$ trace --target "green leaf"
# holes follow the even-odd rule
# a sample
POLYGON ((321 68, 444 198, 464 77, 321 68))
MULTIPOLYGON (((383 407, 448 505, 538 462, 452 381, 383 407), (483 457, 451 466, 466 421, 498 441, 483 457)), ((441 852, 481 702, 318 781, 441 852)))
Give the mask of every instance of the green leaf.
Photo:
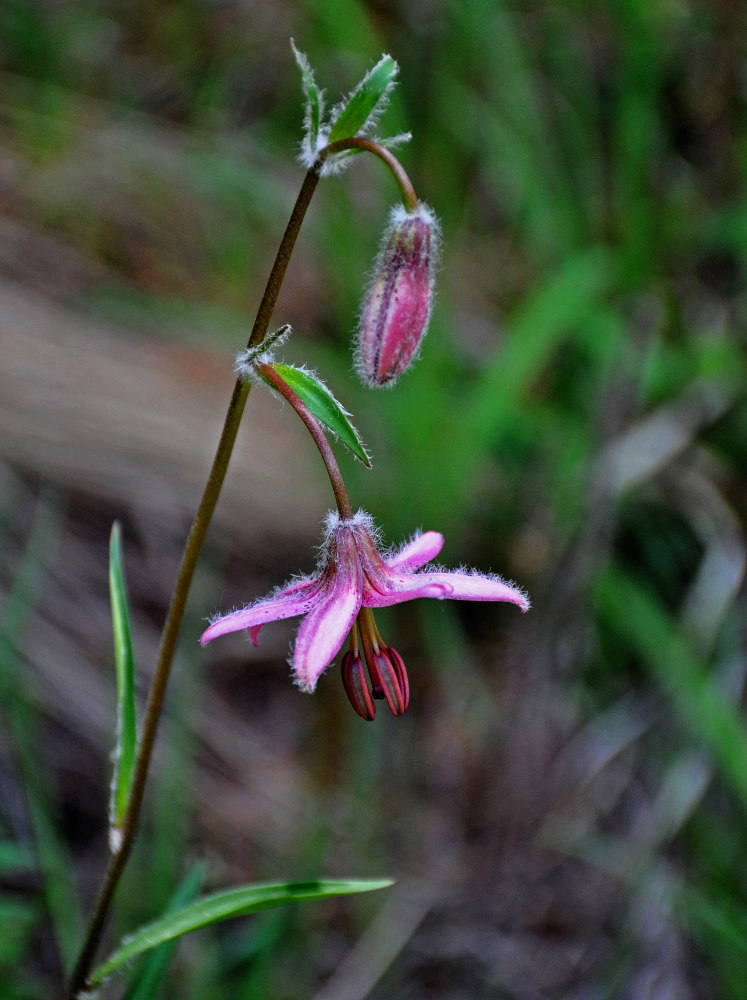
POLYGON ((323 382, 312 373, 283 363, 273 363, 272 367, 297 395, 317 419, 332 431, 340 440, 366 467, 371 468, 371 460, 357 431, 349 420, 349 416, 323 382))
POLYGON ((361 131, 380 107, 393 83, 398 71, 396 60, 385 54, 376 65, 369 71, 349 97, 340 105, 327 141, 331 142, 353 137, 361 131))
MULTIPOLYGON (((165 976, 177 945, 177 939, 173 939, 155 948, 142 963, 124 995, 123 1000, 153 1000, 165 976)), ((204 873, 204 865, 196 864, 189 872, 172 896, 164 913, 174 913, 191 901, 198 892, 204 873)))
POLYGON ((615 264, 605 247, 590 247, 571 257, 539 286, 532 296, 513 313, 509 322, 511 335, 490 360, 483 365, 478 382, 460 419, 467 433, 486 444, 510 421, 515 419, 516 408, 525 400, 532 386, 541 375, 562 343, 576 332, 593 312, 598 312, 613 281, 615 264))
POLYGON ((119 523, 115 522, 112 527, 110 542, 109 581, 112 617, 117 685, 117 711, 115 760, 110 803, 110 835, 115 835, 124 817, 131 784, 136 752, 137 734, 134 680, 134 665, 129 614, 121 552, 121 531, 119 523))
POLYGON ((628 638, 667 693, 690 733, 695 735, 709 750, 725 781, 747 810, 747 730, 738 707, 731 703, 693 644, 657 598, 621 569, 609 567, 601 578, 597 593, 598 606, 606 621, 628 638))
POLYGON ((296 63, 300 69, 306 98, 305 119, 305 125, 309 147, 312 151, 315 150, 320 128, 324 105, 322 93, 315 81, 312 69, 306 56, 296 48, 294 41, 291 38, 291 46, 296 63))
POLYGON ((337 880, 251 885, 223 891, 203 898, 140 928, 124 940, 122 946, 91 974, 90 984, 96 986, 117 969, 137 956, 159 945, 195 930, 233 917, 246 915, 263 909, 290 904, 299 901, 376 890, 393 884, 391 879, 376 880, 337 880))
POLYGON ((24 953, 28 948, 32 934, 37 930, 41 915, 40 908, 27 901, 17 901, 13 899, 0 898, 0 925, 3 929, 3 933, 0 937, 0 968, 3 972, 3 997, 8 998, 23 995, 14 993, 12 988, 6 992, 10 984, 4 974, 16 967, 21 967, 24 953))
MULTIPOLYGON (((51 920, 58 950, 65 969, 70 969, 79 949, 84 926, 79 902, 71 874, 74 868, 66 840, 60 832, 55 798, 49 786, 47 768, 40 767, 39 748, 42 744, 42 725, 38 700, 32 692, 27 664, 21 653, 26 637, 32 626, 34 609, 39 605, 41 591, 47 567, 54 565, 55 554, 63 529, 63 514, 59 498, 51 491, 45 490, 38 502, 29 539, 20 565, 7 597, 0 622, 0 715, 6 728, 2 736, 8 740, 17 761, 31 823, 35 865, 39 872, 45 909, 51 920)), ((0 915, 0 927, 6 927, 0 915)))
POLYGON ((6 840, 0 841, 0 873, 13 872, 33 869, 35 862, 33 855, 27 846, 18 842, 6 840))

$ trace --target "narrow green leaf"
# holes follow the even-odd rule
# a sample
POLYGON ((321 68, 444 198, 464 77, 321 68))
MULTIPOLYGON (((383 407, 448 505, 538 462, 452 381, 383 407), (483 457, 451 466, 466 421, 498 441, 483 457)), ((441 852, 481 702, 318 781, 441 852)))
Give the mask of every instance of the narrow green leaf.
POLYGON ((159 945, 195 930, 233 917, 246 915, 263 909, 290 904, 299 901, 376 890, 393 884, 391 879, 378 880, 337 880, 251 885, 223 891, 203 898, 140 928, 124 940, 123 945, 92 973, 90 979, 91 985, 96 986, 117 969, 137 956, 159 945))
POLYGON ((32 853, 27 846, 18 842, 3 840, 0 843, 0 872, 14 872, 28 870, 33 868, 35 863, 32 853))
MULTIPOLYGON (((142 963, 124 995, 123 1000, 152 1000, 164 979, 178 942, 176 938, 155 948, 142 963)), ((204 865, 198 864, 193 866, 172 896, 164 913, 174 913, 191 901, 198 892, 204 873, 204 865)))
POLYGON ((315 81, 313 72, 306 56, 296 48, 294 41, 291 38, 291 46, 296 63, 301 73, 304 91, 306 96, 305 119, 305 127, 307 131, 307 138, 311 150, 315 149, 319 133, 324 104, 322 93, 315 81))
POLYGON ((546 279, 529 299, 514 312, 509 322, 511 335, 481 370, 479 380, 460 419, 460 424, 470 436, 486 445, 509 420, 515 419, 516 410, 562 343, 579 329, 592 313, 598 312, 613 281, 615 265, 606 248, 590 247, 569 258, 564 265, 546 279))
POLYGON ((398 70, 397 61, 385 54, 380 60, 366 75, 340 108, 335 119, 328 138, 329 142, 350 138, 359 133, 380 107, 381 103, 394 82, 398 70))
MULTIPOLYGON (((42 742, 38 699, 32 694, 28 668, 22 654, 26 636, 33 625, 33 613, 38 601, 47 568, 54 565, 55 553, 64 526, 60 499, 51 491, 46 491, 39 499, 28 544, 6 600, 0 624, 0 708, 6 727, 7 738, 17 760, 31 823, 35 861, 41 876, 41 891, 52 926, 63 967, 69 970, 79 949, 84 926, 79 901, 71 874, 74 869, 67 842, 60 832, 55 798, 48 784, 49 776, 45 768, 39 766, 38 748, 42 742)), ((6 926, 0 917, 0 927, 6 926)))
POLYGON ((308 371, 281 363, 273 363, 272 367, 299 397, 317 419, 332 431, 339 439, 366 467, 371 468, 371 460, 357 431, 350 421, 349 416, 330 391, 318 377, 308 371))
POLYGON ((3 972, 3 991, 2 996, 8 1000, 12 998, 21 997, 22 993, 15 993, 11 984, 6 977, 9 971, 21 965, 24 954, 28 948, 32 934, 37 930, 41 915, 38 907, 27 901, 22 902, 9 898, 0 898, 0 925, 3 929, 3 933, 0 937, 0 968, 3 972))
POLYGON ((701 934, 706 933, 710 939, 717 941, 741 962, 747 961, 747 920, 741 900, 735 904, 726 893, 721 893, 716 897, 707 895, 692 885, 685 884, 680 887, 677 901, 688 924, 701 934))
POLYGON ((121 552, 121 531, 119 523, 114 522, 110 538, 109 582, 112 617, 117 688, 117 707, 116 740, 110 807, 110 836, 116 840, 116 832, 124 817, 131 784, 136 751, 137 733, 134 679, 134 665, 129 614, 121 552))
POLYGON ((747 809, 747 729, 737 706, 731 704, 714 677, 712 672, 660 601, 621 569, 609 568, 601 579, 597 594, 599 607, 605 619, 630 640, 667 693, 688 728, 709 750, 724 780, 747 809))

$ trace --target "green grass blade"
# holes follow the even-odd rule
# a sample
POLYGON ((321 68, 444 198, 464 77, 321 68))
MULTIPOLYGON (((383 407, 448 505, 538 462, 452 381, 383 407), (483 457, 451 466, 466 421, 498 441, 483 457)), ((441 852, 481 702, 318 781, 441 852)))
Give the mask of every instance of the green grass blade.
POLYGON ((10 898, 0 897, 0 927, 4 928, 0 940, 0 969, 3 973, 3 1000, 15 1000, 19 995, 13 990, 13 986, 5 974, 20 964, 34 933, 38 930, 39 916, 38 907, 10 898))
POLYGON ((481 467, 494 445, 519 425, 536 416, 536 406, 531 403, 532 391, 549 369, 558 352, 572 337, 583 337, 586 325, 607 312, 605 301, 615 281, 615 259, 604 247, 593 247, 575 254, 539 285, 525 303, 515 308, 507 323, 510 335, 467 381, 458 406, 444 407, 439 393, 434 390, 432 379, 441 378, 445 359, 439 370, 427 356, 419 364, 426 377, 405 384, 390 404, 398 412, 397 423, 408 428, 407 443, 413 454, 429 454, 436 439, 450 461, 432 464, 430 470, 413 463, 404 463, 397 477, 404 484, 410 475, 418 478, 404 489, 404 496, 417 489, 422 520, 440 524, 442 530, 456 527, 474 495, 463 484, 479 480, 481 467))
POLYGON ((336 880, 252 885, 232 889, 213 894, 140 928, 125 939, 121 947, 91 974, 90 981, 93 986, 99 985, 106 977, 134 958, 150 949, 195 930, 233 917, 245 915, 267 908, 286 905, 299 901, 375 890, 391 886, 392 880, 336 880))
POLYGON ((737 709, 730 704, 705 663, 659 601, 620 569, 609 569, 600 582, 597 597, 602 616, 619 632, 627 636, 659 681, 690 730, 708 747, 724 779, 732 788, 744 807, 747 808, 747 729, 737 709))
POLYGON ((380 60, 366 75, 341 109, 330 131, 329 142, 354 137, 376 112, 394 82, 398 69, 396 61, 385 54, 380 60))
POLYGON ((317 419, 333 432, 346 447, 367 467, 371 468, 371 460, 357 431, 350 421, 347 413, 323 382, 310 372, 282 363, 275 363, 271 366, 292 389, 317 419))
POLYGON ((117 708, 116 741, 110 807, 110 837, 115 840, 117 831, 124 817, 132 779, 136 751, 137 733, 134 676, 134 661, 131 636, 130 621, 121 553, 121 529, 116 521, 112 527, 110 538, 109 578, 117 685, 117 708))
POLYGON ((23 844, 14 841, 2 840, 0 843, 0 873, 10 873, 32 869, 34 866, 34 859, 30 850, 23 844))
POLYGON ((32 610, 40 594, 46 570, 53 563, 53 555, 62 531, 62 516, 52 493, 40 497, 26 551, 8 596, 0 623, 0 708, 15 755, 26 795, 33 834, 35 860, 42 876, 42 893, 64 969, 71 967, 79 948, 83 925, 79 902, 72 880, 74 866, 67 846, 59 831, 55 805, 45 769, 40 767, 38 748, 42 741, 40 719, 25 663, 22 670, 21 652, 25 634, 32 626, 32 610))
POLYGON ((614 260, 604 247, 591 247, 572 256, 536 290, 524 305, 516 309, 510 320, 511 336, 485 365, 462 419, 462 424, 471 436, 487 442, 506 421, 515 419, 516 410, 525 399, 533 383, 541 374, 560 345, 581 326, 588 317, 599 309, 613 282, 615 265, 614 260))
MULTIPOLYGON (((178 939, 173 939, 153 949, 144 962, 124 995, 123 1000, 151 1000, 155 996, 168 970, 178 939)), ((166 908, 165 914, 176 912, 190 902, 198 892, 204 873, 204 866, 199 864, 193 866, 176 890, 166 908)))

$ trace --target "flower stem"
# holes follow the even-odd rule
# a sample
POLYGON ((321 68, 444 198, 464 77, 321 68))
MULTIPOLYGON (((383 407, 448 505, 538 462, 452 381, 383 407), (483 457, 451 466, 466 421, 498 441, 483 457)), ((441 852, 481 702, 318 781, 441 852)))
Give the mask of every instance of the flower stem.
MULTIPOLYGON (((187 539, 163 629, 158 660, 149 695, 127 809, 122 823, 120 847, 111 856, 100 887, 84 943, 69 984, 68 995, 71 1000, 84 990, 105 926, 111 902, 133 846, 142 803, 145 785, 177 639, 196 563, 221 490, 250 388, 249 383, 239 378, 235 385, 210 473, 198 510, 187 539)), ((307 172, 276 255, 248 342, 248 347, 257 347, 264 339, 296 239, 319 178, 319 162, 307 172)))
MULTIPOLYGON (((177 640, 196 563, 222 487, 251 385, 240 378, 236 382, 211 470, 196 516, 187 539, 163 629, 157 664, 150 690, 126 813, 122 823, 120 847, 111 856, 100 886, 84 943, 69 984, 68 996, 71 1000, 84 990, 106 923, 110 906, 133 846, 142 804, 145 786, 177 640)), ((248 342, 247 349, 259 346, 264 339, 299 231, 320 176, 320 169, 325 157, 341 150, 357 148, 368 151, 381 158, 393 172, 409 211, 415 211, 417 199, 410 180, 398 160, 385 148, 366 138, 354 137, 333 143, 322 151, 317 162, 306 174, 276 255, 248 342)), ((281 387, 277 387, 303 418, 325 461, 341 518, 352 518, 352 511, 334 455, 315 418, 307 411, 308 420, 281 387)), ((303 405, 287 384, 282 382, 286 389, 303 405)))
POLYGON ((400 161, 386 148, 372 140, 356 136, 332 142, 321 151, 320 157, 324 158, 335 153, 350 149, 358 149, 367 151, 377 156, 387 165, 394 175, 400 188, 404 202, 410 212, 414 212, 418 205, 418 200, 411 182, 400 161))
POLYGON ((255 362, 255 368, 290 404, 307 427, 320 453, 328 474, 340 516, 342 520, 350 520, 353 515, 352 509, 340 469, 330 445, 318 421, 296 393, 271 365, 263 362, 255 362))

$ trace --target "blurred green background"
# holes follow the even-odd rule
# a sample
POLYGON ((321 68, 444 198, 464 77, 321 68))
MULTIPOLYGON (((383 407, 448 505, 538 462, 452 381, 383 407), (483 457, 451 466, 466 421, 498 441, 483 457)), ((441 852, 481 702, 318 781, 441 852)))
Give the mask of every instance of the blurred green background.
POLYGON ((351 712, 333 665, 311 699, 292 687, 285 662, 293 624, 267 626, 258 650, 236 635, 201 651, 196 642, 206 616, 257 597, 296 571, 310 571, 328 496, 321 467, 290 412, 262 391, 251 395, 240 442, 191 597, 139 844, 119 894, 111 938, 156 915, 196 860, 208 889, 256 879, 393 875, 398 885, 384 893, 275 911, 185 938, 157 995, 184 998, 663 998, 747 998, 747 729, 744 722, 746 225, 745 5, 724 0, 352 2, 0 0, 0 707, 0 996, 15 999, 55 995, 106 860, 106 808, 114 690, 106 570, 109 525, 122 520, 142 697, 177 565, 233 384, 231 358, 243 345, 303 171, 295 163, 303 107, 288 38, 308 54, 332 102, 385 50, 400 61, 401 81, 381 130, 415 134, 401 155, 420 195, 443 219, 445 245, 434 319, 421 361, 392 392, 367 393, 350 374, 349 342, 361 292, 396 187, 378 162, 360 158, 347 174, 319 185, 274 318, 298 331, 284 357, 316 366, 352 413, 375 458, 373 473, 340 456, 354 502, 368 507, 392 544, 421 526, 445 532, 444 562, 500 571, 530 591, 534 609, 419 601, 378 616, 383 633, 406 657, 413 691, 407 715, 366 724, 351 712))

